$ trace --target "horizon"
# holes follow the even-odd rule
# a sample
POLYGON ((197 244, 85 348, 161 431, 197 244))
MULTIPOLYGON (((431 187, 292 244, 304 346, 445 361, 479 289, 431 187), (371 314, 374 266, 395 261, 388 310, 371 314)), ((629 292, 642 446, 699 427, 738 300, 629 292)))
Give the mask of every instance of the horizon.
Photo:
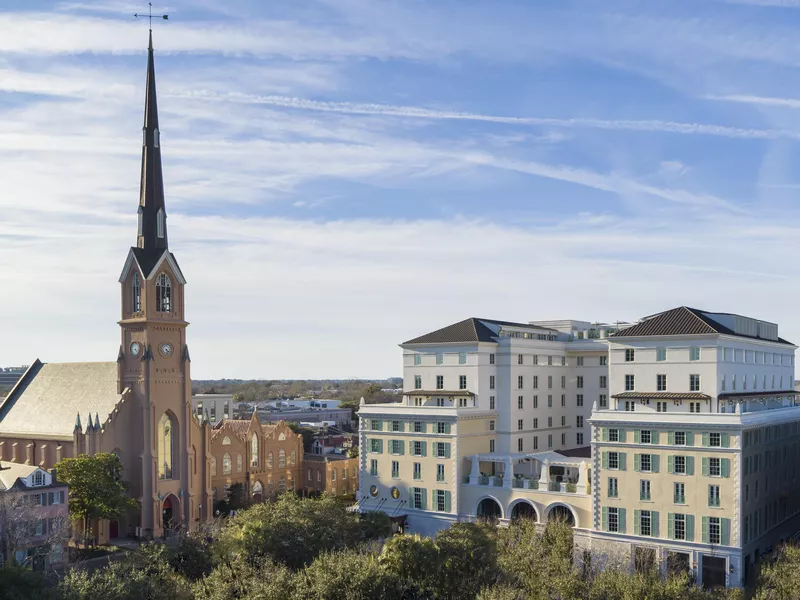
MULTIPOLYGON (((776 323, 782 338, 800 341, 793 300, 800 292, 795 264, 800 226, 799 179, 794 174, 800 136, 800 88, 792 75, 799 58, 794 41, 800 2, 781 0, 565 1, 556 6, 540 1, 408 3, 361 0, 284 0, 266 5, 248 0, 222 7, 206 0, 178 0, 152 9, 171 18, 152 24, 170 244, 186 278, 187 337, 195 379, 385 379, 402 370, 401 342, 476 315, 521 322, 557 319, 628 323, 676 306, 702 306, 704 311, 736 313, 776 323)), ((0 230, 0 322, 4 323, 0 363, 115 361, 119 345, 119 272, 135 240, 148 27, 132 16, 147 4, 115 0, 92 3, 35 0, 0 13, 0 154, 5 167, 0 230)))

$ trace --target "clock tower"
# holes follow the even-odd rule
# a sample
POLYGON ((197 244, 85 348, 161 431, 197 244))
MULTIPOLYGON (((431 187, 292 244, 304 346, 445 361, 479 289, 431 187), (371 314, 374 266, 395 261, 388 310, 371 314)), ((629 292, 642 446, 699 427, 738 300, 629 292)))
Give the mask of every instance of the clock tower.
POLYGON ((140 527, 142 536, 158 536, 181 524, 189 527, 210 516, 210 488, 207 475, 208 426, 193 417, 191 407, 190 357, 186 339, 187 323, 184 310, 184 288, 186 281, 168 244, 167 219, 163 183, 152 35, 149 42, 144 122, 142 133, 142 157, 136 245, 130 248, 121 276, 121 344, 118 357, 119 393, 129 390, 127 399, 133 409, 126 447, 138 454, 123 460, 132 495, 141 501, 140 527))

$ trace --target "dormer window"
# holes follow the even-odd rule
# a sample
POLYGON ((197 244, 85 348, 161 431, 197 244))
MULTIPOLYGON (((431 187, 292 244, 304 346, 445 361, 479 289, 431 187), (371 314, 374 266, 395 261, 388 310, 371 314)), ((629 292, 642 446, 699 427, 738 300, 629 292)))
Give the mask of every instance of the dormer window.
POLYGON ((165 234, 165 214, 162 208, 158 210, 157 217, 157 234, 158 238, 164 238, 165 234))
POLYGON ((156 280, 156 310, 159 312, 171 312, 171 281, 166 273, 161 273, 156 280))
POLYGON ((33 487, 45 486, 45 480, 44 473, 39 470, 34 473, 33 478, 33 487))
POLYGON ((141 311, 141 285, 140 278, 138 273, 134 273, 131 286, 132 300, 131 309, 133 313, 137 313, 141 311))

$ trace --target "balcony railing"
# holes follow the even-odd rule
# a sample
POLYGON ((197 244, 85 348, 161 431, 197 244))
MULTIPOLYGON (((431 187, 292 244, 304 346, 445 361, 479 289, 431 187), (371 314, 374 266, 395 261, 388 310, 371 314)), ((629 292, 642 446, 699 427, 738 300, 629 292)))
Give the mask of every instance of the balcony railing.
MULTIPOLYGON (((514 489, 527 490, 540 490, 540 484, 538 479, 516 476, 511 480, 511 486, 514 489)), ((577 485, 574 483, 560 482, 550 482, 545 491, 560 493, 577 494, 577 485)), ((489 476, 485 475, 481 475, 475 485, 495 487, 503 487, 504 480, 502 475, 489 476)), ((466 475, 463 479, 463 483, 469 485, 470 483, 470 477, 466 475)), ((585 493, 590 494, 589 484, 585 493)))

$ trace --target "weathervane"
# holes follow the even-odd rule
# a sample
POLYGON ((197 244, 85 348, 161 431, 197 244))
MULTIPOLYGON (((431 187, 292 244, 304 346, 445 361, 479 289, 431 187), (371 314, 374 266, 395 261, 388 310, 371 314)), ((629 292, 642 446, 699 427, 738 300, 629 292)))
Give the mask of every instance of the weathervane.
MULTIPOLYGON (((152 3, 148 2, 149 7, 149 11, 148 15, 141 14, 135 13, 134 16, 136 18, 149 18, 150 28, 152 32, 152 20, 153 16, 152 11, 152 3)), ((161 18, 164 20, 168 20, 169 16, 166 14, 161 15, 156 15, 156 18, 161 18)))

